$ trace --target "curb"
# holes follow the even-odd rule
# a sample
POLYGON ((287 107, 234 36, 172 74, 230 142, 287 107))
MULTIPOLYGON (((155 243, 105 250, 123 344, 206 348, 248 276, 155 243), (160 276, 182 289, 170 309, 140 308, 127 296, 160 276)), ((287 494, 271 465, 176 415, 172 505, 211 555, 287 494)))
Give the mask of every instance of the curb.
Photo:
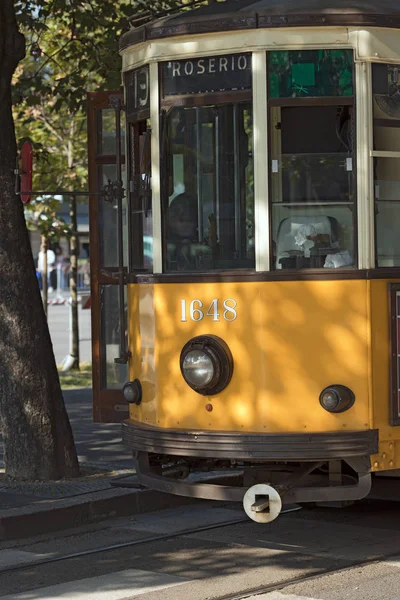
POLYGON ((120 489, 122 490, 111 489, 105 491, 88 493, 78 497, 60 500, 40 501, 22 508, 14 508, 0 511, 0 540, 5 540, 28 537, 76 527, 102 521, 111 518, 145 513, 197 502, 198 499, 177 496, 145 489, 132 490, 120 489))

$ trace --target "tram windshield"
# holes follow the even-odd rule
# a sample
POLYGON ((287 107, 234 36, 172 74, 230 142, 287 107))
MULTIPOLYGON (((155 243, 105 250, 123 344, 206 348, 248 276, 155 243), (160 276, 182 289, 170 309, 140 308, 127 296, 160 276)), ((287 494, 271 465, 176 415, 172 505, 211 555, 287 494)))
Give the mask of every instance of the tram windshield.
POLYGON ((251 53, 170 62, 162 64, 164 119, 162 123, 163 157, 163 191, 164 268, 166 272, 226 269, 255 268, 254 231, 254 203, 253 134, 251 53))
POLYGON ((271 165, 272 226, 273 246, 273 267, 278 269, 321 268, 338 268, 354 266, 354 215, 355 179, 354 146, 355 132, 353 102, 353 61, 351 51, 328 51, 286 51, 269 53, 269 62, 271 165))
POLYGON ((185 271, 217 269, 254 268, 254 221, 252 135, 252 105, 245 103, 234 104, 172 109, 167 116, 168 141, 167 146, 169 185, 168 205, 165 210, 166 252, 167 271, 185 271))
MULTIPOLYGON (((161 66, 163 116, 161 120, 163 249, 165 272, 255 268, 253 130, 251 54, 235 55, 165 62, 161 66)), ((272 269, 351 268, 355 263, 355 225, 356 221, 355 160, 354 63, 352 50, 308 50, 304 51, 276 51, 267 53, 268 79, 269 168, 271 223, 265 222, 265 232, 269 227, 272 235, 272 269)))

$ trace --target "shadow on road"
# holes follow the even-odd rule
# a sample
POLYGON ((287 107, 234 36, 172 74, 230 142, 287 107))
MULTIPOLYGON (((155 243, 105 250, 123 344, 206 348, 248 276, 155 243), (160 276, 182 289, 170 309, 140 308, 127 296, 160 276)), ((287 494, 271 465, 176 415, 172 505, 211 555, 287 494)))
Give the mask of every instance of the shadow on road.
MULTIPOLYGON (((133 464, 130 452, 121 444, 121 426, 117 424, 101 424, 93 423, 92 408, 92 390, 88 388, 82 389, 64 390, 63 393, 74 436, 77 452, 80 462, 101 463, 109 463, 121 468, 132 468, 133 464)), ((0 434, 0 465, 3 461, 3 445, 0 434)))

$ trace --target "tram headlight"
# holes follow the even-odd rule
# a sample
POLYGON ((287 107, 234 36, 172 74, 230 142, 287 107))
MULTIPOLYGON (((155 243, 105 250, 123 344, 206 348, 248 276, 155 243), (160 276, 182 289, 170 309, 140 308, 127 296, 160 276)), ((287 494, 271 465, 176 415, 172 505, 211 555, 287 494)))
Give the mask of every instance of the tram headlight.
POLYGON ((123 394, 125 399, 129 404, 133 404, 140 405, 142 398, 142 386, 138 378, 133 381, 126 383, 123 387, 123 394))
POLYGON ((203 335, 192 339, 186 344, 182 350, 180 358, 180 365, 182 374, 187 384, 198 393, 205 395, 214 395, 220 393, 229 383, 231 379, 233 371, 233 360, 232 355, 228 346, 222 339, 212 335, 203 335))
POLYGON ((185 378, 189 383, 190 385, 197 386, 204 386, 209 384, 213 379, 215 370, 212 359, 210 357, 207 353, 200 350, 192 350, 186 354, 183 360, 182 368, 185 378))
POLYGON ((355 401, 355 395, 348 387, 335 384, 326 388, 321 392, 319 400, 322 407, 329 412, 334 413, 340 413, 345 411, 352 407, 355 401))

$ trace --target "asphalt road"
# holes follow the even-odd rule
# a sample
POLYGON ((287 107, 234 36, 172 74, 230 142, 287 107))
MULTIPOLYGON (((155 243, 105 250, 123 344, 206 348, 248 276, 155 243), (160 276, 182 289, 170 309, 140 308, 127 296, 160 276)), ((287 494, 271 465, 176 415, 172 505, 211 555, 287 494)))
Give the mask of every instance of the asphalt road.
POLYGON ((114 520, 51 537, 0 543, 0 599, 9 600, 126 600, 138 597, 144 600, 221 600, 235 596, 253 598, 255 590, 266 592, 253 600, 400 600, 400 511, 395 505, 363 503, 340 510, 330 509, 303 510, 281 516, 271 524, 262 526, 248 521, 218 528, 204 529, 204 526, 239 519, 243 514, 240 505, 225 506, 204 502, 198 505, 114 520), (1 568, 19 565, 37 559, 102 548, 135 540, 134 545, 8 573, 1 573, 1 568), (165 534, 176 534, 165 540, 165 534))

